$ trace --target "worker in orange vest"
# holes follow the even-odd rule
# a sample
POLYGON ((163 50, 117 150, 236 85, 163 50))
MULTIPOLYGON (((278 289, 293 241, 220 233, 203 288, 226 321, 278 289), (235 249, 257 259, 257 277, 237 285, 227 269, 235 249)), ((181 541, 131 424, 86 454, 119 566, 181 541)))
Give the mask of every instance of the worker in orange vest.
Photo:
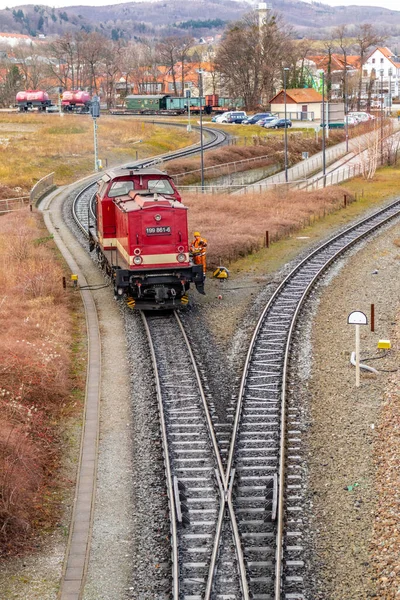
POLYGON ((198 265, 199 264, 203 265, 203 271, 205 275, 206 269, 206 254, 207 240, 201 237, 200 233, 196 230, 194 233, 194 240, 190 247, 190 251, 192 254, 194 263, 198 265))

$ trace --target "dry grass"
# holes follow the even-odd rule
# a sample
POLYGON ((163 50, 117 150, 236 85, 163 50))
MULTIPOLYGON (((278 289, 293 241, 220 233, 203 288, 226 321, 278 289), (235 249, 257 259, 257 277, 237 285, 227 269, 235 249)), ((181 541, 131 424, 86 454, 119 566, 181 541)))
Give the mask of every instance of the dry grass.
POLYGON ((328 188, 314 192, 288 191, 267 192, 260 194, 232 195, 186 194, 183 201, 189 208, 189 225, 192 231, 198 229, 208 241, 208 254, 207 263, 210 268, 217 266, 220 260, 228 263, 260 249, 264 245, 265 231, 269 232, 270 241, 276 241, 286 237, 312 222, 343 207, 343 196, 346 192, 348 201, 354 197, 343 188, 328 188))
POLYGON ((0 554, 6 554, 23 549, 37 530, 53 523, 59 509, 51 499, 59 484, 58 469, 62 417, 73 403, 71 395, 71 333, 70 296, 62 288, 63 270, 56 260, 53 242, 44 229, 39 216, 24 210, 0 218, 0 319, 2 334, 0 341, 0 409, 2 417, 0 428, 0 554))
MULTIPOLYGON (((34 113, 26 115, 0 115, 0 180, 8 189, 9 197, 26 194, 38 179, 51 172, 55 171, 55 180, 58 185, 68 184, 94 171, 93 121, 89 115, 66 115, 61 118, 56 114, 43 114, 34 113)), ((102 116, 98 122, 98 136, 99 156, 104 165, 113 166, 135 159, 137 150, 139 158, 162 153, 194 143, 198 138, 198 133, 189 134, 184 130, 177 135, 175 128, 167 128, 143 122, 137 119, 122 117, 102 116)))
MULTIPOLYGON (((220 167, 217 173, 213 170, 205 173, 205 179, 211 179, 228 171, 222 166, 228 163, 258 157, 264 158, 249 164, 237 165, 236 172, 262 166, 276 165, 279 171, 284 167, 284 139, 282 131, 272 132, 266 136, 254 136, 249 145, 234 145, 226 146, 217 150, 207 152, 204 156, 204 167, 220 167)), ((311 155, 320 151, 322 142, 321 137, 317 140, 314 133, 310 138, 305 131, 289 131, 288 136, 288 158, 290 166, 302 160, 302 152, 307 151, 311 155)), ((186 173, 200 168, 200 156, 183 159, 179 159, 168 162, 168 173, 173 175, 186 173)), ((200 180, 199 172, 179 178, 179 185, 188 185, 196 183, 200 180)), ((330 136, 326 146, 334 145, 342 141, 343 131, 330 132, 330 136)))

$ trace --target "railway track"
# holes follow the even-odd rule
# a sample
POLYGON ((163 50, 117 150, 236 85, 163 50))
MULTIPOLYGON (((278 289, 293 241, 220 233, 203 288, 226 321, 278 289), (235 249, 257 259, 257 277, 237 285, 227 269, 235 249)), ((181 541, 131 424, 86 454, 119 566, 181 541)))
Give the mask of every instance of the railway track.
POLYGON ((246 360, 232 427, 217 428, 202 390, 198 371, 176 315, 143 317, 149 338, 157 384, 171 520, 172 560, 172 598, 178 600, 303 600, 305 596, 304 534, 302 520, 305 458, 302 454, 302 426, 298 407, 288 406, 289 361, 293 337, 300 311, 314 286, 330 266, 351 247, 393 219, 400 216, 399 200, 339 233, 308 255, 283 281, 266 306, 255 329, 246 360))
MULTIPOLYGON (((212 422, 199 374, 189 342, 177 313, 160 316, 142 314, 142 318, 147 335, 155 374, 170 512, 171 528, 173 597, 185 600, 209 600, 214 589, 214 576, 219 549, 219 544, 226 507, 224 484, 224 471, 212 422)), ((219 585, 224 590, 216 598, 227 598, 227 590, 233 598, 239 597, 241 583, 237 576, 236 556, 228 539, 227 547, 229 555, 225 556, 224 567, 231 573, 228 578, 220 578, 219 585)))
MULTIPOLYGON (((292 340, 299 314, 311 290, 330 265, 352 246, 400 214, 399 201, 344 231, 316 249, 293 270, 278 288, 263 311, 254 333, 247 356, 230 441, 228 456, 222 450, 227 431, 214 433, 206 400, 202 401, 203 408, 196 407, 197 414, 203 410, 207 416, 207 436, 204 425, 192 420, 192 391, 179 396, 176 414, 180 416, 178 429, 192 451, 186 453, 183 463, 209 478, 202 483, 212 496, 201 495, 203 505, 192 503, 192 498, 182 486, 188 507, 195 506, 200 513, 211 507, 208 518, 193 522, 196 527, 208 527, 202 552, 197 554, 198 546, 192 548, 193 555, 203 556, 203 560, 189 561, 185 558, 185 529, 181 522, 175 522, 176 540, 173 598, 177 600, 284 600, 301 600, 305 598, 304 534, 302 520, 305 458, 302 454, 302 429, 299 408, 287 406, 288 370, 292 340), (207 458, 203 457, 206 437, 209 441, 207 458), (193 425, 185 435, 183 428, 184 423, 193 425), (192 578, 193 586, 188 592, 188 578, 192 578), (199 467, 198 458, 204 462, 204 467, 199 467), (202 440, 198 448, 192 442, 202 440), (194 431, 198 431, 198 440, 193 437, 194 431), (190 569, 199 569, 196 575, 190 569)), ((174 333, 164 330, 164 317, 158 316, 153 346, 155 353, 166 352, 175 368, 166 380, 169 387, 172 379, 179 388, 181 356, 170 345, 174 333)), ((182 474, 188 479, 180 454, 175 465, 174 453, 168 452, 171 473, 182 474)), ((192 377, 185 367, 183 373, 185 387, 193 379, 199 380, 199 375, 192 377)), ((179 492, 170 491, 177 503, 181 503, 179 492)), ((180 514, 175 505, 170 501, 171 514, 180 514)), ((160 396, 164 384, 160 381, 160 396)))
MULTIPOLYGON (((74 199, 72 210, 73 217, 77 225, 84 235, 87 237, 89 221, 95 218, 93 207, 93 199, 96 191, 97 181, 97 177, 95 181, 90 183, 81 190, 74 199)), ((201 147, 198 143, 194 145, 175 151, 134 162, 132 166, 136 168, 144 168, 152 166, 178 158, 190 156, 199 152, 201 147)), ((206 150, 216 148, 227 143, 229 136, 225 132, 205 127, 203 127, 203 131, 208 135, 209 139, 203 143, 203 149, 206 150)), ((168 125, 176 127, 187 127, 183 125, 159 122, 160 125, 168 125)), ((126 167, 131 166, 127 164, 126 167)))

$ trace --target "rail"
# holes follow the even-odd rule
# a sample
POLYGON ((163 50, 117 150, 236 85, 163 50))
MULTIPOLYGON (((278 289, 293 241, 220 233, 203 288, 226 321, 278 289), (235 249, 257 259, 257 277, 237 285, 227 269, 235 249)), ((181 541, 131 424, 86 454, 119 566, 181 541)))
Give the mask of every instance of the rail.
POLYGON ((36 204, 36 202, 42 198, 44 194, 50 190, 54 187, 54 177, 55 173, 52 172, 39 180, 33 187, 30 192, 29 204, 32 211, 32 206, 36 204))

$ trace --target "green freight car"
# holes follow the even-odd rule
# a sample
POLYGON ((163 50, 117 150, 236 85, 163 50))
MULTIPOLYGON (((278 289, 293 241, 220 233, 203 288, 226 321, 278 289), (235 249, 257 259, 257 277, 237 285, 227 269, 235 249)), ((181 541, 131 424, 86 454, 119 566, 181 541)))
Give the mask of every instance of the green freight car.
MULTIPOLYGON (((165 94, 157 95, 128 95, 125 99, 125 110, 131 114, 145 114, 176 115, 188 113, 188 104, 190 101, 190 109, 192 113, 200 113, 200 97, 182 97, 172 96, 165 94)), ((227 98, 220 98, 221 104, 219 103, 214 106, 207 101, 208 97, 201 97, 201 106, 205 113, 211 113, 212 110, 218 110, 218 106, 236 106, 237 101, 233 101, 227 98)), ((217 103, 219 96, 213 96, 214 97, 217 103)))

